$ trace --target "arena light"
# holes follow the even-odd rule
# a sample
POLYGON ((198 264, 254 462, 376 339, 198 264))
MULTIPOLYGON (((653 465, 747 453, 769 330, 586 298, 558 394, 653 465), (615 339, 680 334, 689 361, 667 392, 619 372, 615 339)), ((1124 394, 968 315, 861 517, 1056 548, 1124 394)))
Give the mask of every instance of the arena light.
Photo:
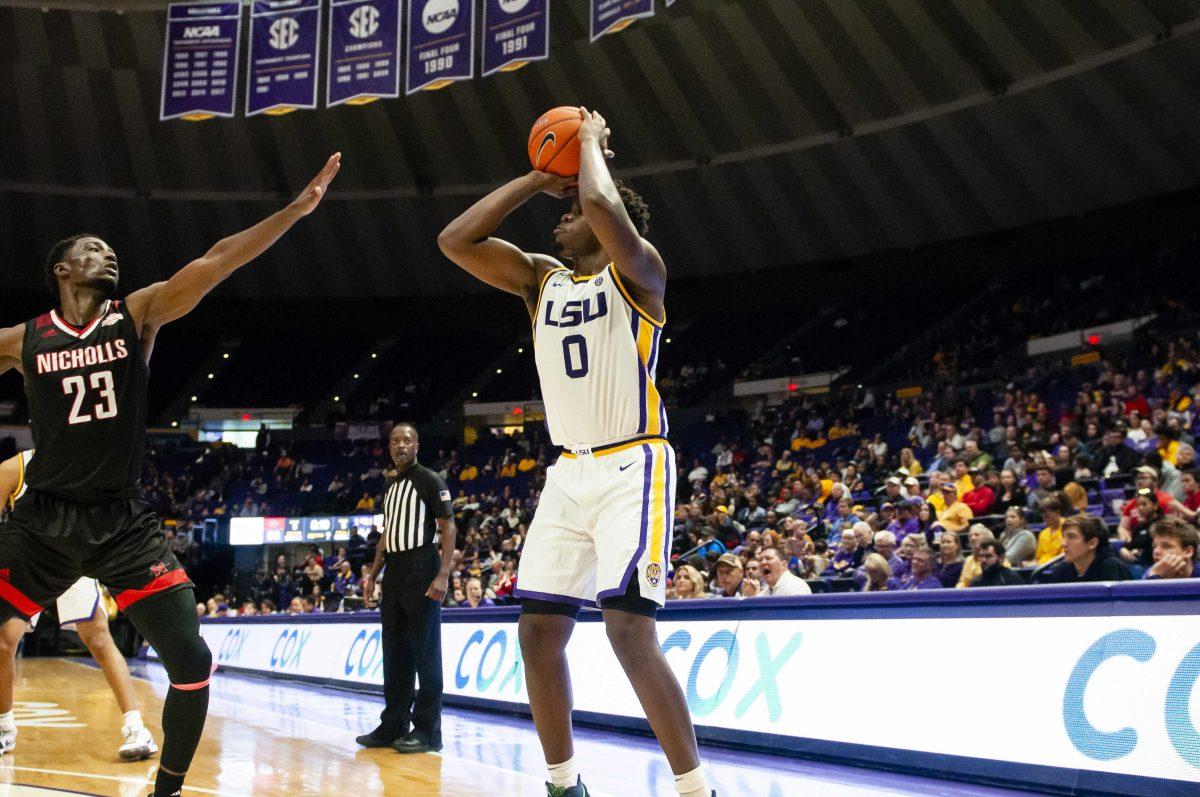
POLYGON ((478 393, 477 392, 473 392, 472 394, 472 398, 476 398, 478 397, 478 393))
POLYGON ((372 359, 376 359, 377 357, 377 353, 372 353, 371 356, 372 359))
POLYGON ((206 377, 210 380, 214 378, 215 374, 213 373, 208 373, 206 377))
POLYGON ((1088 345, 1095 346, 1099 345, 1102 341, 1102 335, 1099 333, 1091 333, 1087 335, 1086 340, 1088 345))
POLYGON ((340 396, 335 395, 333 398, 334 403, 335 402, 339 402, 340 400, 340 396))
POLYGON ((249 413, 243 413, 241 417, 243 421, 249 421, 252 419, 252 415, 249 413))
POLYGON ((230 356, 229 353, 225 353, 222 355, 223 359, 229 359, 230 356))
POLYGON ((798 390, 798 384, 793 382, 788 384, 788 388, 789 392, 793 392, 798 390))
POLYGON ((519 347, 518 349, 518 353, 522 355, 524 351, 523 347, 519 347))
POLYGON ((523 409, 520 407, 514 407, 512 411, 513 416, 514 415, 518 415, 518 416, 523 414, 523 409))
POLYGON ((352 375, 354 379, 359 379, 360 375, 357 373, 356 373, 352 375))
POLYGON ((178 427, 178 421, 172 421, 171 424, 172 427, 178 427))
POLYGON ((198 401, 198 397, 196 395, 192 395, 194 396, 191 396, 191 401, 194 402, 198 401))
POLYGON ((502 369, 498 368, 496 370, 496 374, 502 374, 502 369))

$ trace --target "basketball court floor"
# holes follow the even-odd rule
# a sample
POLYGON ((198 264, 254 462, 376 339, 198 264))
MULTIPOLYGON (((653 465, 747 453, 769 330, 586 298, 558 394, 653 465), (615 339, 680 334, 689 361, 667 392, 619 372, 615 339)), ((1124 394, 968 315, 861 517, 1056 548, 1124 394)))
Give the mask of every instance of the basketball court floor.
MULTIPOLYGON (((463 797, 480 793, 500 797, 545 797, 544 767, 533 726, 526 720, 448 709, 444 718, 444 749, 440 755, 404 756, 389 750, 361 750, 353 737, 374 727, 382 698, 253 677, 219 674, 213 680, 210 716, 184 795, 325 795, 341 797, 463 797)), ((121 763, 116 758, 120 717, 100 671, 87 659, 18 659, 16 715, 19 733, 16 751, 0 759, 0 797, 26 797, 73 794, 147 797, 156 761, 121 763)), ((910 795, 976 797, 1025 793, 712 748, 701 751, 721 797, 865 797, 869 795, 910 795)), ((675 794, 670 773, 652 739, 580 729, 576 749, 595 797, 669 797, 675 794)), ((144 716, 161 743, 157 722, 168 683, 159 665, 134 664, 135 683, 144 716)))

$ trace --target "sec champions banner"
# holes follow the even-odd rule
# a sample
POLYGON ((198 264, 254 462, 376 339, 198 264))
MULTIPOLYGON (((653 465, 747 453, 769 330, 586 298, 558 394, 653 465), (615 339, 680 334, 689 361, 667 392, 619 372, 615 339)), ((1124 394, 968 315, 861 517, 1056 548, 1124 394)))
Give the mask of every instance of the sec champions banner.
POLYGON ((514 71, 531 62, 548 58, 549 44, 549 0, 484 0, 483 25, 483 77, 499 71, 514 71))
POLYGON ((590 21, 590 40, 594 41, 604 35, 622 30, 638 19, 654 15, 654 0, 591 0, 590 21))
POLYGON ((333 0, 330 9, 328 42, 327 105, 332 107, 343 103, 364 104, 379 98, 399 97, 400 81, 400 30, 401 0, 333 0))
POLYGON ((474 70, 474 0, 408 0, 408 24, 406 93, 411 94, 420 90, 434 90, 442 88, 456 81, 470 79, 474 70))
POLYGON ((215 2, 211 3, 175 3, 168 6, 160 113, 160 120, 179 118, 196 121, 215 117, 233 117, 235 112, 236 78, 240 45, 241 5, 237 2, 215 2))
POLYGON ((317 108, 317 77, 319 66, 319 35, 322 0, 255 0, 252 6, 250 48, 247 71, 246 116, 262 113, 277 115, 303 108, 317 108))

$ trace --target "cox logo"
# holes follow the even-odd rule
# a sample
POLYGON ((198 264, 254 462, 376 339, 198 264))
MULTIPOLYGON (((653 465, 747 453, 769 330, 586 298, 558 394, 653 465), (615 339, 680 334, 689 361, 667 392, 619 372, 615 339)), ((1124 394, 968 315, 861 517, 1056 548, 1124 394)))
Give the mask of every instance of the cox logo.
POLYGON ((423 25, 427 32, 434 34, 442 33, 452 27, 459 15, 459 0, 428 0, 424 7, 422 18, 423 25))
POLYGON ((280 634, 273 647, 270 659, 270 668, 275 669, 299 669, 304 648, 311 638, 313 632, 285 628, 280 634))
POLYGON ((359 631, 351 643, 344 662, 344 676, 356 675, 360 678, 379 678, 383 664, 381 646, 381 630, 375 630, 369 634, 365 629, 359 631))
POLYGON ((217 661, 223 663, 235 662, 240 659, 244 646, 249 636, 249 629, 239 629, 229 629, 222 640, 217 652, 217 661))
MULTIPOLYGON (((713 634, 698 648, 690 668, 686 688, 687 702, 694 717, 703 717, 712 714, 729 697, 740 666, 749 662, 743 662, 738 639, 732 631, 722 630, 713 634), (700 683, 700 671, 708 657, 717 654, 723 655, 726 664, 717 689, 704 693, 700 683)), ((757 679, 741 697, 734 709, 735 718, 741 718, 759 698, 765 700, 770 721, 775 723, 781 717, 783 705, 777 680, 781 670, 801 645, 802 633, 794 632, 777 654, 772 654, 767 633, 759 633, 755 643, 755 661, 758 671, 757 679)), ((673 650, 690 651, 693 640, 691 633, 685 630, 676 630, 661 645, 665 656, 673 650)))
MULTIPOLYGON (((1063 698, 1063 718, 1067 734, 1077 750, 1093 760, 1109 761, 1129 755, 1138 745, 1138 733, 1130 726, 1109 733, 1095 728, 1086 716, 1084 697, 1088 684, 1096 670, 1110 658, 1128 657, 1145 664, 1155 655, 1157 645, 1153 637, 1138 629, 1121 629, 1103 636, 1084 652, 1070 674, 1063 698)), ((1200 733, 1191 720, 1190 705, 1193 689, 1200 674, 1200 645, 1196 645, 1184 657, 1177 666, 1166 691, 1164 702, 1164 717, 1167 734, 1178 755, 1193 767, 1200 768, 1200 733)))
POLYGON ((502 693, 511 686, 511 694, 519 694, 523 686, 523 660, 518 643, 513 639, 511 645, 508 632, 500 628, 484 646, 485 633, 481 630, 474 631, 463 647, 457 662, 455 672, 455 686, 460 690, 466 688, 474 675, 475 687, 479 692, 485 692, 496 682, 496 691, 502 693), (477 651, 472 650, 478 646, 483 646, 477 651), (471 653, 471 662, 466 661, 471 653), (477 663, 474 657, 478 653, 477 663))

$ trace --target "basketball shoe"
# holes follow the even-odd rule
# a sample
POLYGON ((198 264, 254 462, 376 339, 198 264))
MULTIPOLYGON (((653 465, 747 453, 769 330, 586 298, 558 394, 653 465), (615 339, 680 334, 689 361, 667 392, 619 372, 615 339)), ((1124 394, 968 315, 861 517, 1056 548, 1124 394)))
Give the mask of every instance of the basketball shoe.
POLYGON ((15 744, 17 733, 16 727, 11 729, 0 729, 0 755, 10 752, 15 748, 15 744))
POLYGON ((157 746, 149 730, 144 727, 138 727, 124 726, 122 730, 124 741, 119 748, 119 757, 124 761, 144 760, 158 752, 157 746))

